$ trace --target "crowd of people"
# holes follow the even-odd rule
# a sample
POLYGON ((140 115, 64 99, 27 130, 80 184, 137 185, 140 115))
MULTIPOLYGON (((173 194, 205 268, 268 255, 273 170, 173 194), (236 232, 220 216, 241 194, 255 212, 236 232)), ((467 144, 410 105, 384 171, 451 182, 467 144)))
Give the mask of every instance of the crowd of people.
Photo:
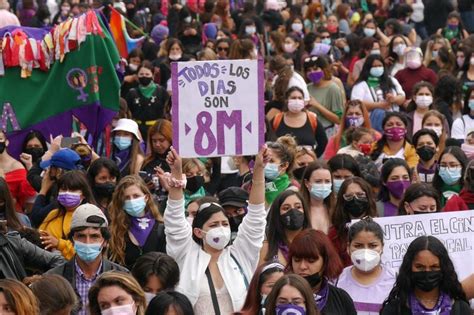
POLYGON ((34 315, 71 314, 113 315, 302 314, 465 315, 474 313, 474 274, 460 280, 448 250, 440 239, 430 235, 418 236, 408 247, 397 271, 382 261, 384 231, 374 218, 474 209, 474 34, 474 4, 472 0, 324 0, 298 1, 267 0, 247 1, 223 0, 176 1, 129 0, 106 2, 74 0, 0 0, 0 28, 8 25, 49 27, 94 8, 107 18, 111 6, 125 14, 133 37, 149 34, 140 46, 129 53, 120 92, 120 110, 96 142, 77 118, 73 134, 53 137, 32 129, 21 144, 21 156, 10 156, 8 133, 0 130, 0 314, 34 315), (230 59, 264 59, 266 143, 256 155, 182 159, 173 147, 171 64, 175 62, 230 59))

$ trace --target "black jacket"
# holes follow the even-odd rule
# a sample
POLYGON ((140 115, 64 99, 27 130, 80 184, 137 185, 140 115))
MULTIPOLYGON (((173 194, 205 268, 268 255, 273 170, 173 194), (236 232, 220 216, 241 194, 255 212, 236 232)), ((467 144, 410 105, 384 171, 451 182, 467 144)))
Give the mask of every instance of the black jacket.
POLYGON ((27 275, 24 267, 30 267, 35 269, 39 269, 43 271, 53 268, 65 262, 64 257, 57 252, 49 252, 37 246, 20 236, 19 232, 10 232, 6 234, 0 234, 0 278, 6 278, 15 279, 22 281, 27 275))
MULTIPOLYGON (((75 260, 76 259, 72 259, 48 271, 46 274, 56 274, 61 276, 65 278, 72 286, 76 294, 81 305, 74 310, 71 314, 76 314, 83 307, 82 303, 81 298, 77 290, 75 282, 76 277, 75 260)), ((115 271, 130 272, 126 268, 112 262, 104 258, 102 262, 102 269, 99 274, 109 271, 115 271)))

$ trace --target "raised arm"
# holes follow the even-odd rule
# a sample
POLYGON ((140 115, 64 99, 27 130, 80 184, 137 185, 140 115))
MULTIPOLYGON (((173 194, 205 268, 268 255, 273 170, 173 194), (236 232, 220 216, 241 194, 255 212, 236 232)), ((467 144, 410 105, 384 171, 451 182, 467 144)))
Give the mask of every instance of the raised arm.
POLYGON ((266 146, 263 146, 257 156, 255 161, 253 177, 252 182, 252 186, 249 197, 249 204, 256 205, 263 204, 265 201, 265 189, 264 168, 266 164, 270 157, 270 152, 266 146))

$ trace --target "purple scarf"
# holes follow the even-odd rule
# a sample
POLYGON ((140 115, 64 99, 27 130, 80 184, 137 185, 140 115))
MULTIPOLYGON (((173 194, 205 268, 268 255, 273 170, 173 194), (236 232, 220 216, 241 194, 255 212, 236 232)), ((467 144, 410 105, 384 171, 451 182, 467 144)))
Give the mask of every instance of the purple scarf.
POLYGON ((437 303, 433 309, 428 309, 423 306, 418 300, 412 292, 409 297, 409 301, 412 315, 449 315, 451 311, 452 307, 451 298, 445 293, 441 292, 440 296, 437 303))
POLYGON ((119 168, 122 173, 130 163, 130 155, 131 151, 130 148, 126 148, 128 149, 120 150, 116 150, 114 155, 114 159, 119 168))
POLYGON ((325 280, 322 281, 321 287, 318 293, 313 295, 315 296, 314 297, 316 304, 318 310, 321 311, 323 310, 327 302, 328 298, 329 286, 327 281, 325 280))
MULTIPOLYGON (((289 253, 289 249, 287 245, 281 242, 278 243, 278 248, 281 252, 287 262, 288 262, 289 253)), ((278 255, 277 253, 276 258, 277 256, 276 261, 278 261, 278 255)))
POLYGON ((151 212, 147 212, 144 217, 138 218, 134 217, 130 217, 131 220, 130 231, 137 241, 140 247, 143 247, 147 239, 155 224, 156 220, 152 215, 151 212))

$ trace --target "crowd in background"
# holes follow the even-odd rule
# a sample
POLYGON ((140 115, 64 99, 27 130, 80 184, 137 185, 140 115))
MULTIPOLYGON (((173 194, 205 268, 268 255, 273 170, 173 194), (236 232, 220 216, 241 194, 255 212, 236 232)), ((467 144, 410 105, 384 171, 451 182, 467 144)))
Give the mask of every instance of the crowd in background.
POLYGON ((307 2, 275 0, 240 1, 236 0, 130 0, 107 2, 72 0, 0 0, 0 28, 8 25, 49 27, 94 8, 107 18, 111 6, 125 14, 132 37, 147 34, 140 47, 129 53, 120 92, 120 110, 93 147, 90 134, 76 118, 74 134, 52 137, 33 130, 24 138, 20 157, 10 156, 8 134, 0 132, 0 314, 148 314, 279 314, 414 314, 473 314, 468 301, 474 298, 474 275, 460 280, 445 245, 432 235, 420 236, 408 246, 399 270, 393 270, 380 259, 384 250, 384 231, 372 218, 474 209, 474 34, 474 4, 472 0, 311 0, 307 2), (175 62, 228 59, 264 59, 266 143, 257 155, 182 159, 173 147, 171 64, 175 62))

